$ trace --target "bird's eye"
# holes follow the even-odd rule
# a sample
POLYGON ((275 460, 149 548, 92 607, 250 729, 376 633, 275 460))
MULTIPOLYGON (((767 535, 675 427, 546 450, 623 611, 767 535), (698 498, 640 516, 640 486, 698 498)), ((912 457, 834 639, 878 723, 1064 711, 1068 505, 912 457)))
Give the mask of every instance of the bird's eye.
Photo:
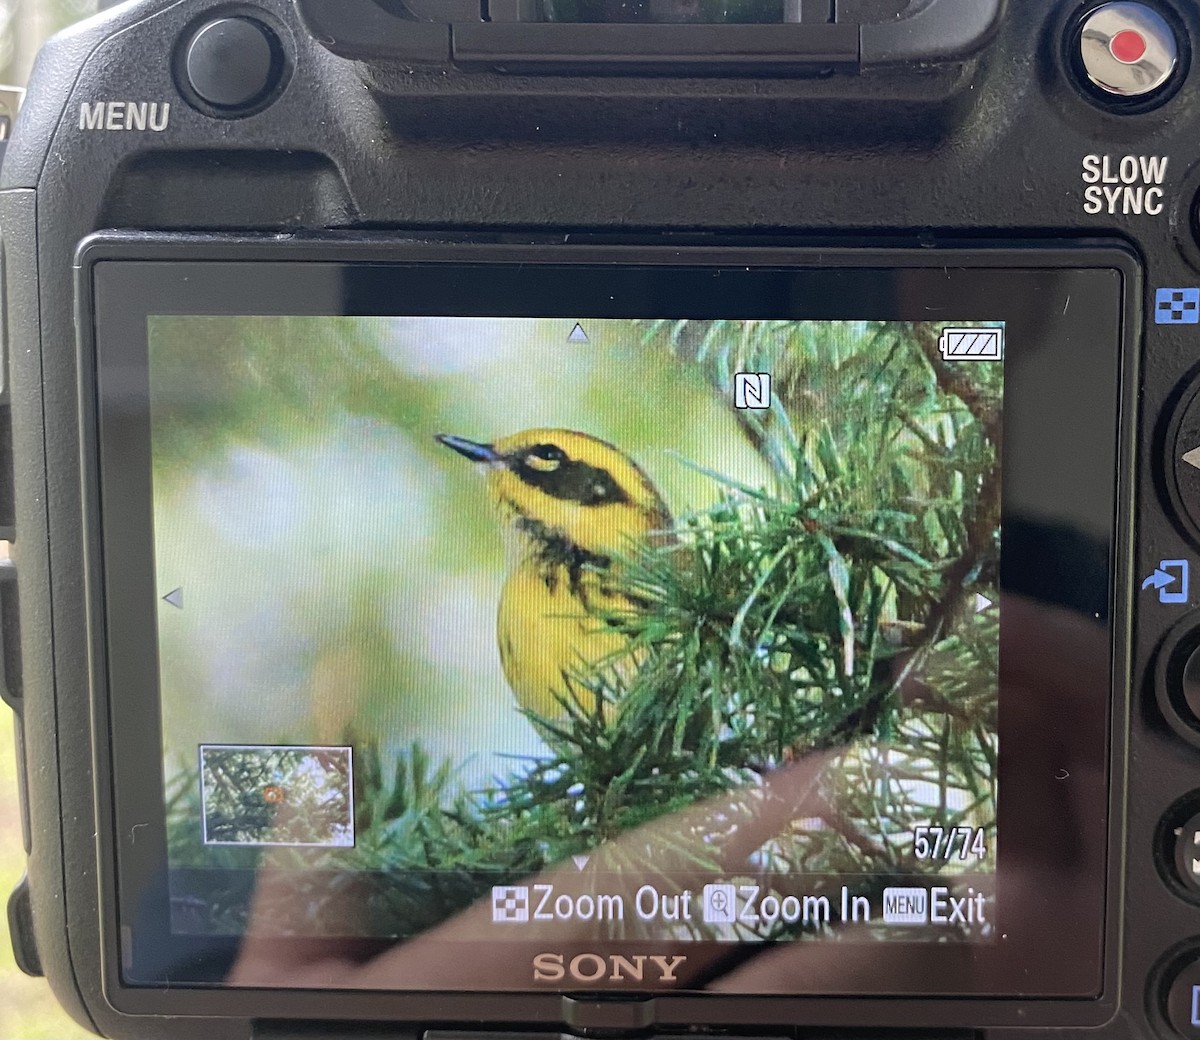
POLYGON ((567 457, 561 449, 553 445, 539 445, 530 451, 525 458, 526 465, 531 469, 539 472, 548 473, 557 470, 567 457))

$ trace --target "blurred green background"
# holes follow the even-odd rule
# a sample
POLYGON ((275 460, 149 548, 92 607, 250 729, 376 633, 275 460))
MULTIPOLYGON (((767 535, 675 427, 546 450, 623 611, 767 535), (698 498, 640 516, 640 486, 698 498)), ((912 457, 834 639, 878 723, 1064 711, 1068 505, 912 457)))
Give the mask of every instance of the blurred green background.
POLYGON ((540 426, 580 430, 619 446, 647 472, 676 517, 712 506, 720 487, 684 459, 756 487, 770 476, 728 409, 695 367, 682 367, 668 352, 643 350, 641 332, 632 322, 581 319, 591 342, 569 343, 575 319, 348 318, 162 317, 150 322, 157 577, 161 594, 183 587, 185 610, 159 604, 167 777, 193 772, 197 744, 372 744, 389 763, 416 742, 438 763, 451 760, 464 787, 477 790, 512 770, 511 756, 545 755, 547 748, 518 708, 502 673, 495 637, 498 597, 508 569, 503 532, 478 469, 434 440, 442 432, 485 442, 540 426), (195 343, 205 343, 204 365, 196 364, 195 343))
MULTIPOLYGON (((0 1040, 68 1040, 91 1035, 74 1024, 57 1006, 45 981, 28 978, 18 971, 12 957, 5 914, 0 914, 0 1040)), ((25 86, 36 51, 49 35, 71 23, 95 13, 98 0, 0 0, 0 83, 25 86)), ((24 854, 21 846, 16 794, 12 723, 8 710, 0 710, 0 898, 5 898, 23 872, 24 854)))

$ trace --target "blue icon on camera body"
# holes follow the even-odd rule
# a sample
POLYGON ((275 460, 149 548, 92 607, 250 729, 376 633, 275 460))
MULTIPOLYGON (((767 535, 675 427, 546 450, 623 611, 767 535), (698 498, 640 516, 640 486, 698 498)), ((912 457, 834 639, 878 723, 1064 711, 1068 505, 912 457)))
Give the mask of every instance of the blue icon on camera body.
POLYGON ((1149 588, 1157 590, 1160 603, 1167 604, 1186 604, 1189 598, 1190 566, 1188 560, 1162 560, 1154 572, 1145 579, 1141 586, 1143 591, 1149 588))
POLYGON ((1181 324, 1200 324, 1200 288, 1163 288, 1156 291, 1155 323, 1160 325, 1181 324))
POLYGON ((1191 1015, 1191 1025, 1200 1027, 1200 985, 1192 985, 1191 1015))

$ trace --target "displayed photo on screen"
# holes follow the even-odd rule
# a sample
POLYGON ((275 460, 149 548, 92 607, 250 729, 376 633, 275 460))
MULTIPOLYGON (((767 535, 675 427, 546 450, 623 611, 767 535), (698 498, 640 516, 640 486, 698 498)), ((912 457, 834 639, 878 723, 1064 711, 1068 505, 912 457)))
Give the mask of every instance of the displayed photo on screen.
POLYGON ((996 857, 1003 324, 980 319, 945 322, 192 316, 151 317, 149 355, 155 559, 172 929, 187 934, 407 937, 435 928, 469 906, 489 903, 497 935, 552 935, 565 916, 607 938, 993 941, 996 857), (286 874, 291 898, 256 917, 255 881, 267 869, 286 874), (566 865, 555 887, 529 880, 566 865))

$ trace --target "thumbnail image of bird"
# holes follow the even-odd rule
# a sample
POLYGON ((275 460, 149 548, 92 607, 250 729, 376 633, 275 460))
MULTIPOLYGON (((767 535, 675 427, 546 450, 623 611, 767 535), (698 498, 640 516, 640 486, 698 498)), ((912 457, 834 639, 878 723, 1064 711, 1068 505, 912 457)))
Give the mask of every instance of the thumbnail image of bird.
POLYGON ((485 469, 489 496, 509 543, 509 569, 500 594, 496 635, 504 674, 521 707, 549 720, 564 715, 564 700, 570 696, 586 713, 596 710, 593 694, 580 688, 577 678, 597 666, 629 669, 629 656, 621 660, 627 637, 598 617, 597 612, 635 609, 635 604, 617 588, 614 559, 628 553, 639 542, 671 541, 672 518, 662 498, 647 474, 620 449, 589 434, 563 429, 531 429, 487 443, 439 433, 437 441, 485 469))

